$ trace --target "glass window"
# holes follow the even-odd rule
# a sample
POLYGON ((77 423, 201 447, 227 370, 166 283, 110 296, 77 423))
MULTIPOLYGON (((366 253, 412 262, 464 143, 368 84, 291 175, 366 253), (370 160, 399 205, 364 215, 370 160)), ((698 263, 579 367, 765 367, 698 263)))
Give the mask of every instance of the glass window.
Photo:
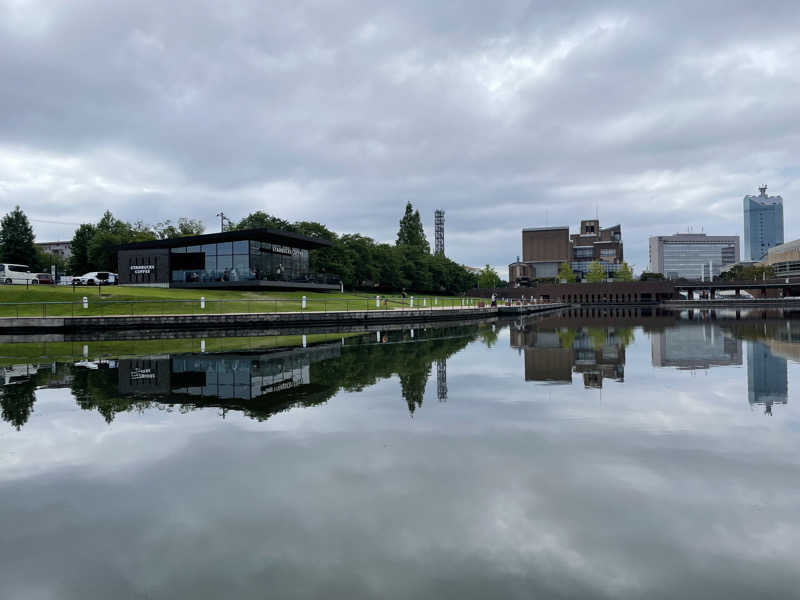
POLYGON ((233 260, 233 266, 231 270, 230 281, 240 281, 250 279, 249 257, 246 253, 245 255, 234 255, 233 260))
POLYGON ((217 271, 224 271, 232 269, 232 257, 229 255, 217 256, 217 271))
POLYGON ((217 256, 228 255, 232 255, 232 242, 226 242, 217 244, 217 256))
POLYGON ((210 255, 216 256, 216 244, 206 244, 202 246, 202 250, 207 256, 210 255))
POLYGON ((199 253, 203 251, 203 247, 199 245, 197 246, 190 246, 186 248, 186 252, 189 253, 199 253))
POLYGON ((171 249, 171 253, 186 253, 186 247, 175 247, 171 249))
POLYGON ((205 271, 208 273, 215 273, 217 269, 217 260, 216 256, 212 256, 206 253, 205 258, 205 271))
POLYGON ((233 254, 248 254, 249 243, 246 239, 241 241, 237 241, 233 242, 233 254))

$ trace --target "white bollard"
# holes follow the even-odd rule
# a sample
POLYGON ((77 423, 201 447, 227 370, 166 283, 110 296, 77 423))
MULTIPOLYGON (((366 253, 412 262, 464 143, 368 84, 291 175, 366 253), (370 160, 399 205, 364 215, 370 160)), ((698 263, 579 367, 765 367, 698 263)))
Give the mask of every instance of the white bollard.
POLYGON ((200 302, 200 307, 201 309, 205 309, 205 297, 201 297, 200 302))
POLYGON ((426 307, 426 298, 423 298, 423 307, 426 307))
POLYGON ((376 296, 376 308, 379 308, 380 306, 380 296, 376 296))
POLYGON ((84 309, 88 309, 88 299, 85 295, 82 300, 82 305, 84 309))
POLYGON ((410 298, 410 308, 413 308, 414 306, 414 298, 412 295, 410 298))
POLYGON ((204 339, 201 339, 201 342, 200 347, 201 353, 203 353, 205 352, 206 342, 204 339))
POLYGON ((88 345, 83 345, 82 349, 82 353, 84 358, 88 357, 88 345))
POLYGON ((303 296, 301 300, 301 309, 305 309, 307 304, 307 300, 306 296, 303 296))
POLYGON ((307 339, 306 334, 303 334, 302 337, 302 347, 305 348, 307 347, 307 339))
POLYGON ((411 339, 414 339, 414 335, 415 335, 414 329, 411 329, 410 331, 410 335, 411 339))
POLYGON ((381 338, 380 337, 380 331, 376 331, 376 341, 379 342, 380 342, 381 338))

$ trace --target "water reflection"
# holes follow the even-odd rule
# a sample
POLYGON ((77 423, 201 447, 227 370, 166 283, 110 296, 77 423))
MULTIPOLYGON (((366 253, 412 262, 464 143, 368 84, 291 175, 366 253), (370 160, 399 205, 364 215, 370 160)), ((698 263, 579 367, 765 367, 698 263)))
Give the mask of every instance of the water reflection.
POLYGON ((800 328, 779 319, 699 315, 580 316, 564 315, 469 328, 450 327, 341 338, 318 338, 261 348, 256 340, 239 346, 192 340, 115 351, 89 342, 85 358, 79 342, 70 360, 44 361, 41 351, 22 347, 3 370, 0 487, 4 543, 0 545, 0 598, 192 598, 196 599, 284 597, 411 598, 712 598, 793 597, 799 584, 792 558, 800 548, 797 503, 799 404, 788 400, 787 380, 799 374, 800 328), (749 410, 750 389, 759 406, 749 410), (761 418, 768 407, 776 418, 761 418))
POLYGON ((538 324, 525 326, 515 326, 511 332, 511 346, 522 350, 524 354, 524 375, 526 381, 541 381, 565 384, 572 383, 572 371, 582 374, 584 386, 588 388, 600 388, 604 379, 611 379, 620 382, 624 381, 625 348, 633 339, 633 330, 629 327, 595 327, 559 328, 538 324))
POLYGON ((713 366, 742 365, 742 342, 710 322, 694 324, 684 323, 651 334, 652 364, 657 367, 673 367, 681 369, 707 369, 713 366))
POLYGON ((747 315, 694 311, 685 314, 632 312, 618 315, 566 311, 557 315, 495 324, 413 329, 362 335, 293 348, 245 349, 227 352, 179 352, 120 358, 84 358, 70 363, 10 364, 0 369, 0 408, 3 420, 19 431, 34 413, 37 388, 69 388, 79 408, 99 412, 109 424, 120 412, 141 411, 156 407, 189 412, 201 408, 218 408, 222 416, 233 409, 261 422, 294 406, 315 406, 325 403, 340 390, 360 391, 397 375, 401 397, 411 416, 422 406, 427 387, 435 369, 435 396, 440 403, 448 400, 447 361, 478 338, 489 348, 496 346, 500 332, 508 328, 509 345, 523 355, 524 381, 572 385, 576 373, 586 389, 602 388, 605 380, 624 384, 626 373, 626 352, 638 335, 649 340, 651 366, 691 371, 743 365, 743 346, 746 352, 748 402, 772 415, 773 405, 788 403, 788 359, 800 360, 800 321, 786 320, 785 315, 747 315))
POLYGON ((72 363, 10 365, 3 369, 5 383, 0 391, 2 418, 18 430, 28 421, 34 409, 37 387, 68 387, 81 409, 98 411, 110 424, 118 413, 162 406, 187 412, 200 408, 217 407, 223 416, 230 410, 239 411, 256 420, 263 420, 294 406, 315 406, 325 402, 340 390, 359 391, 395 375, 399 378, 402 398, 412 416, 422 403, 434 363, 437 371, 437 399, 444 403, 447 399, 446 359, 479 337, 489 346, 496 341, 497 334, 489 327, 470 326, 410 329, 348 338, 307 347, 218 353, 181 353, 114 359, 82 360, 72 363))

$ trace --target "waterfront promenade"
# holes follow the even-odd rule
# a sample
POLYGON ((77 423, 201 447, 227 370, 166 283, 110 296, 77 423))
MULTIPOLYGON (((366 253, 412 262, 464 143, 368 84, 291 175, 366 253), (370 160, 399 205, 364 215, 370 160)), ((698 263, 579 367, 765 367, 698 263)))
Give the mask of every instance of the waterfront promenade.
POLYGON ((486 319, 503 315, 531 314, 559 310, 569 306, 564 303, 553 302, 499 307, 483 306, 402 308, 387 309, 312 311, 260 312, 196 314, 166 314, 91 316, 35 317, 10 317, 0 318, 0 335, 55 332, 76 333, 80 332, 142 330, 231 328, 281 328, 331 326, 363 324, 413 323, 473 319, 486 319))

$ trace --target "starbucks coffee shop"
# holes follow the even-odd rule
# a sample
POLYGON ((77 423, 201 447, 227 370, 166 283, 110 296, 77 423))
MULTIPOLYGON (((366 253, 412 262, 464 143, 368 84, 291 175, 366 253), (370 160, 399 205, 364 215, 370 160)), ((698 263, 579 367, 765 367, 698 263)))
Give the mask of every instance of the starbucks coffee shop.
POLYGON ((192 288, 256 288, 334 290, 339 289, 340 279, 337 275, 312 273, 310 269, 310 252, 332 245, 327 241, 287 232, 267 229, 251 229, 128 244, 118 247, 118 264, 120 284, 159 287, 192 288))

